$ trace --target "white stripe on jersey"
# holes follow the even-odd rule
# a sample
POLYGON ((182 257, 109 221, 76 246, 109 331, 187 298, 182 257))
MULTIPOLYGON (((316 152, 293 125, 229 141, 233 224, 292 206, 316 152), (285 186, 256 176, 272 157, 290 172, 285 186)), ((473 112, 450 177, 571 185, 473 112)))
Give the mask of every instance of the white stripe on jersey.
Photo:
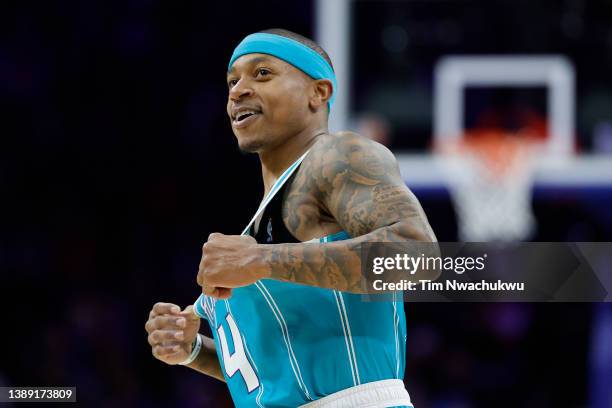
POLYGON ((343 297, 342 292, 338 292, 340 301, 342 308, 342 312, 345 318, 349 341, 350 345, 350 349, 355 369, 355 373, 357 381, 357 385, 361 384, 355 350, 353 343, 352 334, 351 335, 350 325, 347 314, 346 308, 343 297))
POLYGON ((398 334, 399 316, 397 312, 396 292, 393 292, 393 300, 394 318, 393 316, 394 326, 395 345, 396 353, 396 378, 399 378, 399 369, 400 365, 399 350, 399 341, 398 334))
POLYGON ((290 362, 298 383, 298 384, 304 393, 306 398, 310 400, 313 400, 309 393, 305 383, 303 380, 298 362, 292 347, 287 326, 283 316, 276 303, 267 289, 261 281, 257 281, 255 284, 262 294, 264 298, 270 307, 278 323, 279 323, 288 352, 290 362))
POLYGON ((353 385, 356 386, 357 384, 355 373, 355 370, 353 365, 353 361, 351 357, 351 353, 346 328, 344 321, 344 318, 336 290, 333 291, 337 306, 342 328, 344 333, 344 335, 347 351, 348 359, 350 367, 353 380, 353 385))

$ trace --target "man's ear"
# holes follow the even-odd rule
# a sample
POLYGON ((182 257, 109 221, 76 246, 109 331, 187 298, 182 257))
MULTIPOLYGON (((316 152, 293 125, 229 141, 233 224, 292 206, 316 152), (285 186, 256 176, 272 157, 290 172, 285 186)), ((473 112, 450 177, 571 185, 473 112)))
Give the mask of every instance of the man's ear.
POLYGON ((331 81, 327 79, 320 79, 318 80, 314 80, 312 84, 312 90, 309 105, 311 109, 316 110, 320 108, 325 106, 331 97, 333 90, 333 86, 331 81))

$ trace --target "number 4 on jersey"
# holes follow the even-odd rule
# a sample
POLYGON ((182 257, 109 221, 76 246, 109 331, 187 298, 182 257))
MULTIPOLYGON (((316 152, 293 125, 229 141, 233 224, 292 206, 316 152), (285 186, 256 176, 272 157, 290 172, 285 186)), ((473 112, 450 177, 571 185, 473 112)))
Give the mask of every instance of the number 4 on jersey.
POLYGON ((234 347, 234 353, 230 355, 225 331, 222 324, 217 328, 218 336, 221 347, 223 361, 226 373, 231 378, 238 370, 246 384, 249 393, 259 387, 259 380, 245 353, 241 336, 237 326, 232 316, 229 313, 226 318, 231 334, 234 347))

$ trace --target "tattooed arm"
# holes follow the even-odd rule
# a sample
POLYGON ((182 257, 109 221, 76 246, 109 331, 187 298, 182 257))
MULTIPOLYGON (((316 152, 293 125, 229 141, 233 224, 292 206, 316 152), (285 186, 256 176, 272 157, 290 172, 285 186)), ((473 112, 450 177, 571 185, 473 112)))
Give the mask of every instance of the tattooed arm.
MULTIPOLYGON (((323 244, 313 243, 259 245, 260 266, 265 269, 264 277, 314 286, 359 293, 367 292, 363 284, 361 269, 361 245, 366 242, 435 242, 436 238, 418 201, 402 180, 395 158, 388 149, 377 143, 351 133, 345 133, 334 136, 327 136, 313 147, 307 159, 309 182, 307 189, 314 189, 321 206, 336 219, 340 225, 353 239, 323 244)), ((420 274, 419 279, 435 279, 436 276, 427 276, 420 274)))

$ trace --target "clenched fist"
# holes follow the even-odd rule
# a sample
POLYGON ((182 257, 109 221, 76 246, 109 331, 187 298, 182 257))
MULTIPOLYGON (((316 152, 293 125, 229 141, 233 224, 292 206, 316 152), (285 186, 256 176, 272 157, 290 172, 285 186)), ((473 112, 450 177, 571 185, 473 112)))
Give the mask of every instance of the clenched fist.
POLYGON ((155 304, 150 312, 148 320, 145 325, 145 329, 148 334, 148 341, 152 349, 152 353, 154 357, 168 364, 173 365, 180 363, 188 358, 192 350, 192 345, 198 332, 200 325, 200 318, 193 312, 193 306, 188 306, 183 312, 178 305, 160 302, 155 304))
POLYGON ((218 233, 212 233, 202 248, 202 255, 197 278, 197 282, 203 289, 203 293, 209 296, 220 298, 227 298, 231 296, 231 289, 249 285, 269 275, 269 270, 264 263, 260 246, 252 236, 225 235, 218 233))

